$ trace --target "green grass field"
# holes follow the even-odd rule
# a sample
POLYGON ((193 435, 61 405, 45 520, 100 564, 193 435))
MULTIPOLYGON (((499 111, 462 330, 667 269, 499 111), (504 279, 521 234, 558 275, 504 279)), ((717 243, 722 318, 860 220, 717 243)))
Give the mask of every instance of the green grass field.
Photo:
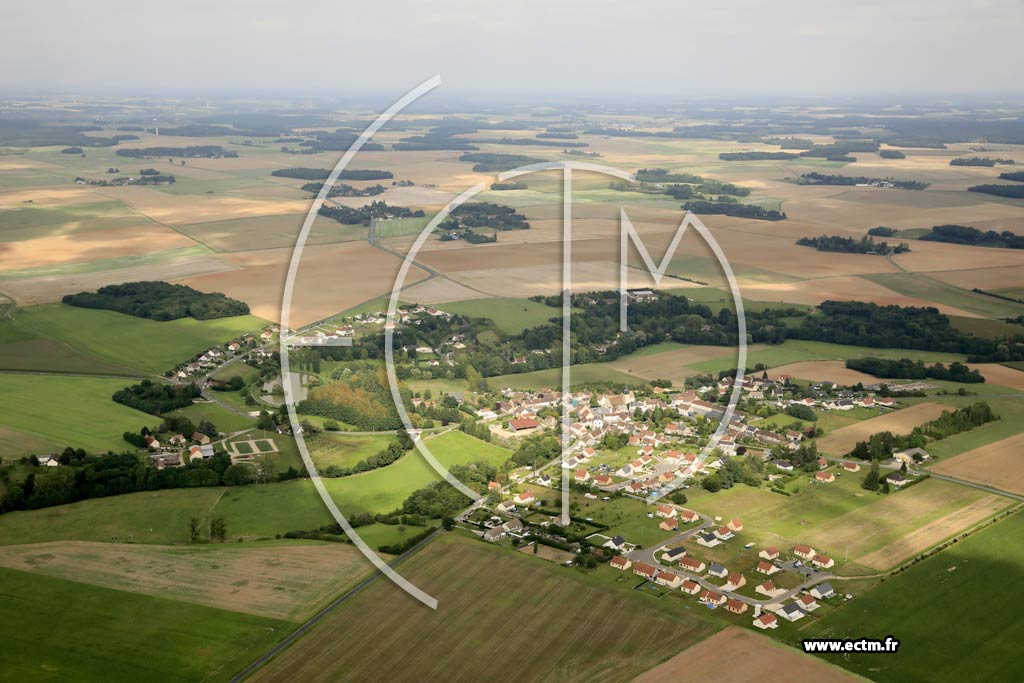
MULTIPOLYGON (((104 361, 84 354, 58 340, 42 337, 10 318, 0 318, 0 370, 131 376, 137 374, 135 370, 115 362, 104 361)), ((4 312, 11 309, 5 307, 4 312)))
POLYGON ((263 651, 295 627, 288 622, 123 591, 7 569, 0 569, 3 595, 0 599, 0 637, 6 645, 0 679, 20 683, 68 681, 105 683, 112 680, 161 681, 226 681, 253 658, 253 653, 263 651))
MULTIPOLYGON (((648 383, 648 381, 638 377, 617 370, 604 363, 591 363, 589 364, 573 365, 571 369, 571 382, 574 386, 584 384, 604 382, 635 386, 648 383)), ((518 374, 502 375, 488 378, 488 383, 491 387, 521 389, 557 388, 561 386, 561 368, 550 368, 550 369, 518 374)))
POLYGON ((1024 622, 1019 618, 1020 604, 1015 587, 1024 575, 1024 515, 1016 514, 933 556, 835 611, 832 615, 799 632, 794 639, 814 637, 835 638, 894 636, 902 641, 898 654, 859 654, 853 657, 825 656, 830 661, 881 683, 923 680, 938 682, 1017 680, 1024 678, 1024 660, 1017 656, 1019 643, 1024 637, 1024 622))
MULTIPOLYGON (((207 403, 195 403, 190 406, 175 411, 171 414, 188 416, 197 426, 201 419, 208 419, 222 432, 229 433, 251 428, 255 426, 255 419, 241 416, 214 403, 207 403)), ((226 392, 216 392, 217 397, 226 392)))
MULTIPOLYGON (((845 360, 852 357, 869 356, 898 359, 906 357, 931 362, 963 361, 965 357, 960 354, 920 351, 901 349, 880 349, 801 340, 792 340, 761 350, 748 352, 747 366, 751 367, 760 362, 769 367, 773 367, 801 361, 818 360, 845 360)), ((687 366, 702 372, 716 372, 732 368, 736 361, 731 355, 687 366)))
MULTIPOLYGON (((120 451, 130 447, 121 437, 124 431, 137 431, 144 425, 155 426, 160 419, 111 401, 112 394, 125 386, 128 380, 120 379, 53 375, 5 374, 0 382, 0 403, 5 407, 0 413, 0 428, 27 435, 61 450, 69 445, 100 453, 110 450, 120 451)), ((17 455, 9 451, 4 455, 17 455)))
POLYGON ((461 301, 442 304, 441 308, 450 313, 491 319, 500 330, 507 334, 517 334, 525 329, 543 324, 551 318, 560 317, 561 309, 525 299, 507 298, 493 298, 461 301))
POLYGON ((146 373, 160 374, 211 346, 224 343, 244 333, 258 331, 265 321, 254 316, 241 316, 204 321, 187 318, 164 322, 157 322, 109 311, 78 308, 61 304, 49 304, 15 309, 15 321, 40 336, 53 338, 84 354, 112 363, 121 364, 146 373))
POLYGON ((921 273, 885 273, 864 275, 863 277, 902 294, 946 305, 987 317, 1013 317, 1024 313, 1024 305, 969 291, 932 279, 921 273))
POLYGON ((306 439, 307 443, 315 464, 320 468, 330 466, 351 466, 383 450, 395 439, 391 435, 346 435, 342 433, 325 432, 306 439))

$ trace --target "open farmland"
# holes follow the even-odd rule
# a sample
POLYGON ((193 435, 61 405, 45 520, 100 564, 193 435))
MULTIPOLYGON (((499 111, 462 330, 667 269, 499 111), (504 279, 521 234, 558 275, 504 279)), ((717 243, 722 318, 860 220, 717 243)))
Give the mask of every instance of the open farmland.
POLYGON ((895 434, 909 434, 913 428, 938 417, 950 407, 935 403, 922 403, 848 426, 835 431, 818 440, 819 449, 828 454, 843 455, 851 451, 858 441, 866 440, 873 434, 884 431, 889 431, 895 434))
POLYGON ((1020 606, 1016 599, 1001 599, 994 591, 999 586, 1018 582, 1024 562, 1024 516, 1016 514, 923 561, 798 632, 793 639, 816 637, 832 638, 881 637, 892 633, 903 642, 897 654, 861 654, 855 657, 829 655, 822 658, 883 683, 925 679, 939 683, 973 680, 1016 680, 1024 676, 1024 664, 1015 655, 1018 641, 1024 637, 1024 622, 1016 618, 1020 606), (956 638, 950 638, 950 615, 955 615, 956 638))
POLYGON ((359 594, 252 676, 252 681, 334 681, 342 674, 349 681, 383 680, 408 681, 436 678, 471 680, 499 670, 507 680, 619 681, 631 678, 709 634, 716 628, 698 617, 662 612, 643 596, 617 595, 573 577, 572 571, 520 554, 511 554, 475 542, 445 537, 428 546, 401 567, 405 576, 439 600, 436 612, 417 604, 394 586, 381 581, 359 594), (549 648, 551 634, 559 633, 559 648, 549 648))
POLYGON ((161 374, 212 346, 223 344, 243 334, 257 332, 267 322, 254 316, 239 316, 202 321, 189 318, 160 322, 105 310, 80 308, 63 304, 52 304, 18 309, 14 311, 15 322, 40 336, 55 339, 82 353, 105 361, 129 366, 149 374, 161 374))
POLYGON ((84 683, 106 683, 112 680, 166 682, 194 681, 225 682, 252 657, 252 653, 269 647, 294 626, 289 622, 198 605, 156 596, 137 594, 38 574, 0 568, 0 579, 4 587, 4 598, 0 600, 0 634, 5 644, 3 675, 6 680, 29 683, 73 680, 84 683))
POLYGON ((560 317, 561 309, 525 299, 495 298, 450 303, 444 306, 444 310, 450 313, 491 319, 500 330, 507 334, 517 334, 527 328, 543 324, 552 318, 560 317))
POLYGON ((0 546, 0 566, 141 594, 150 595, 270 618, 299 621, 309 617, 333 597, 344 591, 371 569, 356 548, 344 544, 295 541, 249 545, 227 544, 179 546, 56 541, 29 545, 0 546))
POLYGON ((755 680, 761 683, 788 683, 796 679, 827 683, 855 683, 866 679, 780 644, 765 636, 737 627, 730 627, 693 646, 634 679, 632 683, 701 683, 712 680, 718 683, 747 683, 755 680))
POLYGON ((857 383, 872 384, 877 382, 878 378, 868 374, 847 368, 844 361, 804 361, 773 367, 768 373, 770 378, 775 379, 783 375, 787 375, 793 378, 814 381, 814 382, 827 381, 847 386, 857 385, 857 383))
POLYGON ((121 437, 125 431, 138 431, 142 425, 153 425, 160 419, 114 402, 110 398, 113 393, 125 386, 127 380, 110 378, 22 374, 3 374, 0 383, 0 401, 5 407, 0 413, 0 427, 37 438, 48 445, 47 450, 61 450, 68 445, 93 452, 122 451, 130 446, 121 437))
POLYGON ((1024 495, 1024 433, 1016 435, 991 443, 939 462, 929 468, 932 471, 1024 495))

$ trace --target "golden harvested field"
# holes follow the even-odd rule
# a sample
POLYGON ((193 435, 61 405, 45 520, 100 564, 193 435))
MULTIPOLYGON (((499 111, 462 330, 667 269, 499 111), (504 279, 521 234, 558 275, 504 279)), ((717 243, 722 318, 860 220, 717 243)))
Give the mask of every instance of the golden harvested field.
POLYGON ((458 537, 441 537, 401 565, 401 573, 439 600, 436 612, 420 604, 387 581, 378 581, 346 602, 250 678, 254 682, 302 680, 311 683, 342 680, 355 681, 491 680, 497 670, 507 681, 627 681, 689 645, 710 635, 717 627, 698 616, 660 609, 654 600, 620 589, 578 580, 570 569, 458 537))
POLYGON ((205 195, 191 196, 186 200, 179 196, 144 187, 114 187, 104 189, 104 195, 121 201, 135 210, 157 222, 175 224, 193 223, 260 216, 308 212, 310 204, 307 199, 262 199, 231 196, 205 195))
MULTIPOLYGON (((309 246, 304 250, 295 286, 291 314, 291 326, 306 325, 391 291, 402 260, 364 242, 349 243, 309 246)), ((219 291, 248 303, 254 315, 270 320, 279 320, 285 279, 293 250, 286 248, 221 255, 220 259, 237 270, 186 278, 181 281, 202 291, 219 291)), ((417 268, 411 268, 406 283, 413 283, 425 277, 426 273, 417 268)))
POLYGON ((835 455, 847 454, 860 441, 865 440, 875 433, 889 431, 895 434, 907 434, 915 427, 936 418, 950 407, 935 403, 926 402, 853 424, 839 429, 818 440, 818 447, 822 452, 835 455))
MULTIPOLYGON (((974 247, 943 243, 916 240, 911 242, 911 252, 893 256, 893 260, 906 270, 913 272, 919 272, 985 269, 999 267, 1007 267, 1020 268, 1024 267, 1024 254, 1021 250, 974 247)), ((971 286, 984 288, 985 281, 971 286)))
POLYGON ((177 546, 58 541, 46 543, 0 547, 0 566, 128 591, 163 597, 241 612, 299 622, 307 618, 370 572, 371 568, 356 549, 347 545, 328 543, 275 544, 262 547, 225 545, 177 546))
POLYGON ((859 381, 866 384, 875 383, 878 379, 871 375, 847 368, 844 361, 802 361, 772 368, 768 370, 769 377, 774 379, 781 375, 787 375, 794 378, 815 381, 830 381, 849 386, 856 385, 859 381))
POLYGON ((978 288, 987 290, 1012 287, 1024 286, 1024 268, 1018 266, 1011 266, 930 272, 928 277, 968 290, 978 288))
POLYGON ((154 252, 192 246, 196 244, 193 240, 170 229, 143 221, 138 226, 113 228, 76 233, 61 234, 14 242, 0 242, 0 271, 5 271, 131 256, 137 256, 154 252))
POLYGON ((946 460, 942 460, 929 468, 932 471, 1024 495, 1024 434, 1018 434, 984 446, 979 447, 946 460))
POLYGON ((0 192, 0 209, 12 209, 23 208, 25 204, 29 202, 35 206, 46 207, 91 203, 103 201, 104 198, 93 190, 78 186, 63 186, 57 187, 38 188, 6 192, 0 192))
POLYGON ((402 299, 408 301, 433 304, 477 299, 481 298, 481 292, 474 290, 447 278, 434 278, 405 288, 402 293, 402 299))
POLYGON ((1024 391, 1024 372, 1003 365, 992 363, 985 363, 981 364, 969 364, 970 368, 979 370, 985 378, 988 383, 1012 388, 1020 391, 1024 391))
POLYGON ((857 561, 865 565, 882 570, 892 568, 943 541, 981 522, 1006 508, 1010 501, 1003 497, 995 495, 988 495, 965 507, 918 527, 901 538, 871 553, 857 556, 857 561))
POLYGON ((729 627, 666 661, 658 666, 633 679, 633 683, 728 683, 790 683, 794 681, 812 681, 816 683, 854 683, 867 681, 859 676, 775 641, 767 636, 737 627, 729 627))

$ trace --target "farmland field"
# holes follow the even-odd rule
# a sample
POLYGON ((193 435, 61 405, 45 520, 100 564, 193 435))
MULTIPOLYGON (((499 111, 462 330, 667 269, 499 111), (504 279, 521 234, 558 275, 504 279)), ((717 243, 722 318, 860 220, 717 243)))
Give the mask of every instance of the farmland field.
POLYGON ((63 450, 67 445, 93 452, 121 451, 131 447, 121 438, 124 431, 137 431, 144 425, 155 426, 160 419, 111 401, 112 394, 125 386, 130 380, 109 378, 70 376, 19 374, 3 374, 0 383, 0 401, 5 407, 0 413, 0 427, 32 437, 39 442, 49 444, 49 448, 63 450), (40 410, 40 406, 46 406, 45 411, 40 410))
POLYGON ((708 636, 716 628, 698 617, 666 613, 631 596, 617 595, 574 579, 573 571, 520 554, 512 554, 475 542, 445 537, 426 547, 403 566, 403 574, 440 601, 436 612, 417 604, 394 586, 379 581, 323 621, 313 631, 254 674, 252 681, 330 681, 342 675, 348 680, 417 680, 440 677, 450 680, 471 680, 500 669, 507 680, 626 680, 646 670, 690 644, 708 636), (537 645, 548 642, 552 633, 560 633, 558 649, 537 645), (445 578, 458 575, 458 583, 445 578))
POLYGON ((31 545, 0 546, 0 567, 42 574, 130 592, 166 598, 260 616, 297 622, 309 617, 333 597, 344 591, 370 570, 370 566, 354 547, 342 544, 298 541, 178 546, 58 541, 31 545))
POLYGON ((507 334, 517 334, 524 329, 543 324, 551 318, 560 317, 561 309, 525 299, 495 298, 460 301, 445 304, 442 309, 450 313, 478 317, 490 318, 497 327, 507 334))
POLYGON ((865 440, 873 434, 884 431, 890 431, 896 434, 908 434, 913 428, 938 417, 945 411, 950 410, 948 406, 944 406, 937 403, 921 403, 914 406, 899 410, 834 431, 818 441, 818 448, 825 453, 836 455, 845 455, 860 441, 865 440))
POLYGON ((822 656, 831 662, 884 683, 926 679, 938 683, 968 680, 1016 680, 1024 676, 1024 664, 1014 655, 1019 638, 1024 638, 1024 622, 1014 618, 1020 607, 1015 599, 1000 599, 993 591, 1000 585, 1014 584, 1021 576, 1021 566, 1024 561, 1024 516, 1017 513, 907 570, 799 632, 797 638, 821 637, 832 638, 896 636, 904 643, 897 654, 861 654, 855 657, 822 656), (957 638, 948 638, 950 614, 955 614, 957 638))
POLYGON ((244 333, 258 331, 265 321, 253 316, 241 316, 202 321, 189 318, 159 322, 104 310, 79 308, 62 304, 50 304, 34 307, 15 309, 15 320, 40 336, 50 337, 66 344, 78 351, 111 363, 123 364, 149 374, 160 374, 214 345, 221 345, 244 333))
MULTIPOLYGON (((627 374, 614 368, 609 363, 590 363, 571 366, 570 379, 572 385, 606 382, 615 384, 630 385, 646 384, 647 380, 627 374)), ((488 383, 493 386, 499 386, 522 389, 556 388, 561 386, 561 368, 556 368, 525 373, 505 375, 488 378, 488 383)))
POLYGON ((1024 433, 1012 436, 941 461, 930 467, 930 471, 967 480, 1024 495, 1024 433))

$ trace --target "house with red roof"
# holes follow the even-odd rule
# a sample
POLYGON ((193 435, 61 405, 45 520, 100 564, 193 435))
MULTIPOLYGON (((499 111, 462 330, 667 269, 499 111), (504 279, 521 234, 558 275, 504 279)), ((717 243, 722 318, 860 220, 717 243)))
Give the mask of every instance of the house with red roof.
POLYGON ((826 569, 833 567, 835 563, 833 559, 827 556, 820 554, 814 554, 810 562, 816 567, 826 569))
POLYGON ((722 587, 723 590, 728 591, 733 591, 747 584, 744 574, 737 572, 730 572, 727 576, 726 582, 722 587))
POLYGON ((656 511, 657 515, 663 518, 674 518, 679 514, 676 508, 670 505, 658 505, 656 511))
POLYGON ((818 608, 819 605, 813 595, 805 594, 796 599, 798 604, 803 610, 810 612, 818 608))
POLYGON ((590 480, 591 476, 589 471, 585 468, 578 468, 575 473, 575 481, 580 482, 585 482, 590 480))
POLYGON ((694 511, 688 510, 683 510, 678 512, 678 515, 681 520, 687 523, 692 523, 697 521, 700 519, 700 515, 694 511))
POLYGON ((737 614, 741 614, 748 610, 748 605, 740 600, 733 598, 729 598, 726 603, 726 610, 737 614))
POLYGON ((702 561, 696 558, 688 557, 683 557, 679 562, 680 567, 687 570, 697 573, 703 572, 707 565, 702 561))
POLYGON ((511 430, 517 434, 537 429, 541 427, 541 423, 534 419, 530 418, 522 418, 520 419, 514 419, 509 421, 509 426, 511 430))
POLYGON ((675 589, 677 587, 681 584, 683 579, 678 575, 671 572, 663 571, 659 571, 655 577, 655 582, 660 585, 675 589))
POLYGON ((765 612, 753 620, 753 625, 758 628, 764 630, 778 628, 778 618, 773 614, 765 612))
POLYGON ((815 550, 810 546, 802 544, 798 544, 794 547, 793 554, 805 560, 808 560, 815 555, 815 550))
POLYGON ((701 594, 699 600, 704 604, 715 606, 720 606, 725 603, 727 599, 725 595, 719 592, 710 590, 704 590, 701 594))
POLYGON ((756 571, 767 576, 770 576, 780 571, 780 569, 770 562, 764 561, 763 560, 758 562, 756 569, 756 571))
POLYGON ((835 481, 835 475, 831 472, 824 472, 820 471, 815 473, 815 481, 819 483, 831 483, 835 481))
POLYGON ((641 562, 637 562, 633 564, 633 572, 637 575, 641 576, 647 579, 651 579, 655 577, 658 571, 655 567, 649 564, 641 562))
POLYGON ((758 556, 763 559, 771 561, 777 559, 779 556, 779 552, 778 548, 774 547, 767 547, 760 551, 758 556))
POLYGON ((692 595, 695 595, 700 592, 701 588, 698 583, 689 579, 685 579, 682 583, 680 588, 682 592, 692 595))
POLYGON ((858 472, 861 468, 859 464, 855 462, 843 462, 842 465, 843 469, 848 472, 858 472))
POLYGON ((774 597, 777 593, 784 592, 783 590, 776 587, 773 582, 769 580, 762 583, 755 587, 755 592, 769 597, 774 597))
POLYGON ((516 504, 525 505, 532 504, 536 498, 535 494, 529 490, 528 490, 515 494, 513 499, 516 504))
POLYGON ((678 531, 679 523, 678 519, 673 519, 665 519, 659 524, 659 528, 666 531, 678 531))
POLYGON ((743 531, 744 526, 741 520, 737 519, 731 519, 726 526, 734 532, 738 533, 743 531))
POLYGON ((623 556, 616 556, 609 561, 609 565, 614 568, 623 571, 629 569, 633 563, 629 559, 623 556))

